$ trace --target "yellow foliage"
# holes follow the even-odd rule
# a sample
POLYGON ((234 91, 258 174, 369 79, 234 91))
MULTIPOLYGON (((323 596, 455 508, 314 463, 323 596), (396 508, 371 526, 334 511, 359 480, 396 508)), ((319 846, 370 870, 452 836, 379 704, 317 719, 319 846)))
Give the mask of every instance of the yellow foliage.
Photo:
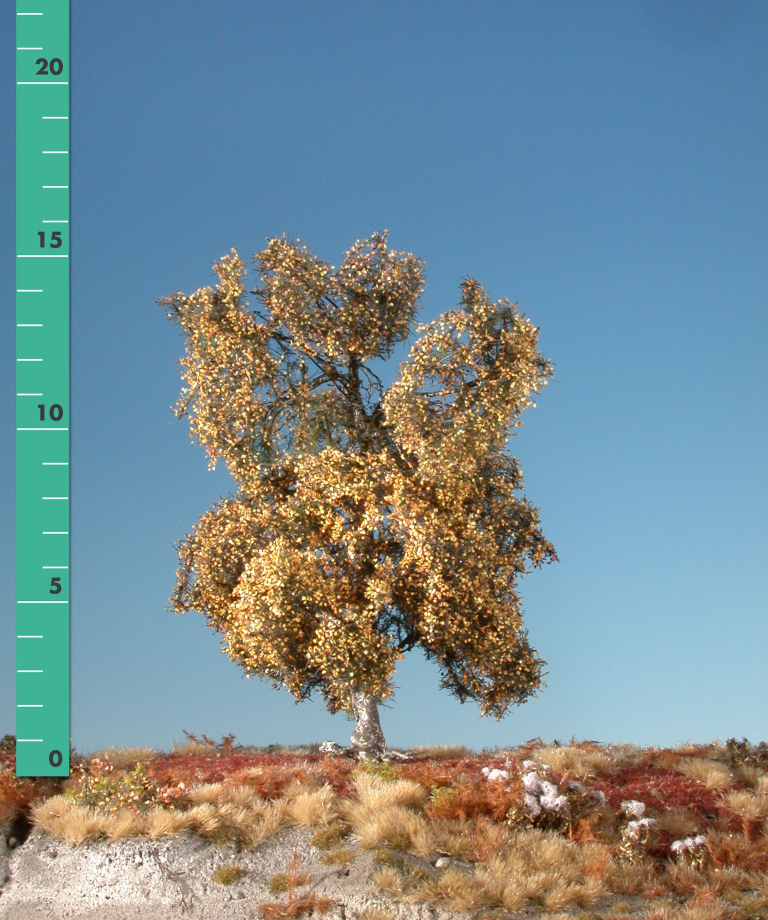
POLYGON ((476 279, 463 281, 460 306, 425 325, 387 393, 366 360, 389 357, 395 344, 408 338, 424 284, 422 263, 412 255, 387 249, 386 230, 352 246, 337 271, 282 235, 254 257, 263 286, 253 290, 263 309, 250 307, 245 266, 235 249, 213 266, 220 282, 187 296, 179 292, 159 301, 186 334, 185 383, 175 414, 190 416, 191 436, 206 448, 212 467, 223 457, 238 484, 238 495, 218 501, 177 546, 181 564, 172 601, 174 611, 200 610, 223 636, 224 651, 246 670, 303 699, 320 690, 331 712, 349 708, 353 688, 381 700, 392 694, 395 666, 417 644, 442 668, 442 686, 462 700, 475 699, 484 715, 503 716, 512 703, 522 703, 541 686, 542 661, 528 643, 515 582, 527 567, 558 558, 540 530, 538 512, 523 495, 520 463, 504 453, 505 442, 553 370, 537 349, 538 329, 508 301, 492 303, 476 279))

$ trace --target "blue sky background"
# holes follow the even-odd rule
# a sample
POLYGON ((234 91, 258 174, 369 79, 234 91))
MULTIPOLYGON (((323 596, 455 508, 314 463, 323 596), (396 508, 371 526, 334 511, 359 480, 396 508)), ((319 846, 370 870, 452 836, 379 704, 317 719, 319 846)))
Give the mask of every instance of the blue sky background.
MULTIPOLYGON (((215 473, 170 409, 179 395, 183 337, 154 303, 160 296, 213 283, 212 263, 235 246, 246 259, 284 231, 336 267, 354 241, 388 228, 390 247, 425 259, 427 286, 418 320, 426 322, 458 304, 461 278, 475 276, 494 300, 507 296, 540 327, 540 350, 555 363, 555 376, 508 447, 523 463, 527 491, 561 559, 521 581, 529 640, 547 662, 547 688, 499 723, 439 690, 439 670, 414 651, 401 666, 382 724, 391 746, 460 742, 478 748, 575 737, 658 745, 738 737, 765 740, 768 691, 766 672, 766 376, 768 7, 760 2, 482 3, 391 2, 387 4, 210 2, 113 4, 72 0, 71 610, 72 614, 72 738, 79 751, 110 745, 168 746, 186 730, 253 744, 348 741, 352 723, 258 681, 245 681, 199 613, 176 617, 166 611, 178 561, 172 545, 233 482, 223 466, 215 473)), ((0 417, 2 470, 0 552, 0 734, 14 731, 14 153, 9 129, 0 150, 0 253, 6 321, 0 343, 0 417)), ((14 124, 13 4, 3 8, 2 104, 5 127, 14 124)), ((401 346, 382 374, 388 386, 408 348, 401 346)))

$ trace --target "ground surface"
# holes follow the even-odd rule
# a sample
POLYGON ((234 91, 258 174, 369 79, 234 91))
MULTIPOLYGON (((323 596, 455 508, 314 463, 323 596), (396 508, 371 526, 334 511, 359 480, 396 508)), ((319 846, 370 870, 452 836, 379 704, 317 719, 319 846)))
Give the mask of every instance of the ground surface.
MULTIPOLYGON (((250 920, 259 916, 258 906, 266 902, 286 902, 287 898, 269 893, 267 882, 278 873, 287 871, 296 852, 302 857, 302 867, 317 880, 311 891, 329 898, 335 903, 324 916, 329 920, 354 920, 377 908, 394 920, 470 920, 477 912, 456 912, 425 905, 395 904, 375 889, 369 878, 378 867, 371 852, 360 849, 347 868, 329 868, 320 862, 321 853, 310 844, 311 829, 294 828, 285 830, 255 850, 237 853, 232 846, 218 848, 196 836, 155 841, 137 837, 121 841, 96 840, 73 847, 34 830, 23 846, 5 851, 0 860, 0 877, 7 876, 0 890, 0 919, 5 920, 156 920, 220 920, 250 920), (245 871, 233 885, 221 885, 212 880, 215 870, 235 863, 245 871)), ((520 920, 537 914, 521 911, 513 915, 520 920)), ((302 895, 309 886, 297 890, 302 895)))
POLYGON ((67 781, 15 777, 15 739, 0 739, 0 920, 231 918, 235 920, 289 920, 326 916, 330 920, 659 920, 768 920, 768 745, 734 741, 643 750, 630 745, 606 746, 597 742, 545 745, 537 738, 520 747, 476 753, 455 747, 414 749, 403 762, 366 763, 314 749, 252 749, 193 737, 170 753, 133 748, 78 757, 67 781))

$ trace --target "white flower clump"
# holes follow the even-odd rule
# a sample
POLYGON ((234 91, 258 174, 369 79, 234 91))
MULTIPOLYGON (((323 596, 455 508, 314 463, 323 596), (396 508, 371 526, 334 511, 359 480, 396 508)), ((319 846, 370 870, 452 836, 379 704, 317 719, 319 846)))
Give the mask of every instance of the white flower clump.
POLYGON ((656 823, 656 819, 650 818, 640 818, 642 819, 629 821, 624 831, 625 836, 631 840, 635 841, 639 840, 641 832, 644 828, 649 829, 652 825, 656 823))
POLYGON ((542 790, 542 780, 540 776, 534 772, 528 772, 523 774, 523 785, 527 792, 533 795, 538 795, 542 790))
POLYGON ((525 808, 534 819, 544 810, 550 812, 560 811, 566 807, 567 799, 565 795, 558 795, 558 788, 552 783, 541 778, 537 773, 531 771, 523 774, 523 784, 526 791, 524 798, 525 808))
POLYGON ((680 853, 688 850, 692 850, 704 846, 706 843, 706 837, 703 835, 696 835, 698 836, 675 840, 670 846, 670 850, 675 853, 680 853))
POLYGON ((500 781, 508 779, 510 771, 506 770, 484 767, 480 772, 490 781, 500 781))
POLYGON ((632 800, 628 801, 622 801, 620 807, 625 814, 634 818, 641 818, 644 816, 646 809, 646 805, 639 801, 632 800))

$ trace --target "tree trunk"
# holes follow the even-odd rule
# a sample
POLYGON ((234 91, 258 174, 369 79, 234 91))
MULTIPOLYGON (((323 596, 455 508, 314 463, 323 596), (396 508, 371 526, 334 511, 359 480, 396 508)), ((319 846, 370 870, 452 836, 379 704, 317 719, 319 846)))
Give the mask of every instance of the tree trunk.
POLYGON ((351 692, 351 710, 355 717, 356 726, 351 738, 352 749, 361 754, 376 757, 381 756, 386 750, 386 744, 379 721, 377 700, 354 687, 351 692))

